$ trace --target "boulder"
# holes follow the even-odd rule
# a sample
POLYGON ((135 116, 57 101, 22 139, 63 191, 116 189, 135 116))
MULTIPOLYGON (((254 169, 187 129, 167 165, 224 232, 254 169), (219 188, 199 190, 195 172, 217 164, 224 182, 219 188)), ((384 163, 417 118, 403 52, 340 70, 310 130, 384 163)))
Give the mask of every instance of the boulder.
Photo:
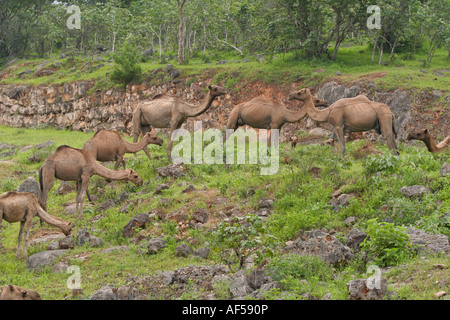
POLYGON ((108 285, 101 288, 91 296, 90 300, 141 300, 138 289, 131 285, 124 285, 118 288, 111 285, 108 285))
POLYGON ((313 255, 318 256, 323 260, 333 265, 338 265, 338 264, 350 261, 353 257, 352 249, 342 243, 335 237, 327 233, 320 230, 315 230, 307 233, 306 240, 299 238, 293 241, 286 246, 286 250, 292 253, 302 255, 313 255))
POLYGON ((419 252, 435 254, 446 253, 450 253, 450 246, 448 237, 446 235, 438 234, 430 234, 422 230, 418 229, 414 227, 409 227, 407 232, 410 237, 410 241, 412 245, 418 247, 419 252))
POLYGON ((383 277, 379 277, 373 281, 369 281, 369 279, 359 279, 353 280, 347 283, 347 287, 349 292, 348 300, 382 300, 384 296, 387 292, 387 280, 383 277))
POLYGON ((37 197, 35 198, 39 198, 40 192, 40 186, 38 182, 32 177, 28 177, 19 187, 17 190, 17 191, 22 192, 26 192, 34 194, 37 197))
POLYGON ((157 172, 160 176, 165 177, 173 177, 177 178, 181 177, 185 175, 185 170, 186 170, 183 166, 175 164, 172 164, 165 167, 161 167, 156 169, 157 172))
POLYGON ((176 247, 176 256, 187 258, 189 255, 193 253, 193 249, 189 246, 188 245, 183 243, 176 247))
POLYGON ((208 220, 209 219, 209 215, 205 208, 198 208, 200 209, 195 210, 193 214, 193 217, 197 222, 202 223, 206 223, 208 220))
POLYGON ((60 250, 54 250, 38 252, 39 253, 34 254, 28 258, 26 262, 26 266, 28 270, 40 270, 44 268, 46 266, 48 266, 52 265, 55 260, 60 256, 64 254, 67 250, 62 249, 60 250))
POLYGON ((411 186, 406 186, 401 188, 400 190, 406 197, 411 198, 417 197, 420 198, 425 194, 430 192, 431 191, 427 188, 423 186, 418 185, 415 185, 411 186))
POLYGON ((443 163, 443 165, 441 167, 440 172, 442 177, 444 177, 449 174, 450 174, 450 163, 446 162, 447 163, 443 163))
POLYGON ((94 236, 91 235, 88 231, 84 229, 80 229, 78 232, 77 239, 77 245, 80 246, 81 246, 87 243, 92 247, 98 247, 102 245, 103 244, 103 240, 102 238, 98 238, 94 236))
POLYGON ((352 228, 352 229, 348 235, 347 238, 346 242, 346 246, 350 248, 355 252, 359 252, 360 250, 360 244, 367 238, 367 234, 366 234, 359 230, 355 228, 352 228))
POLYGON ((123 231, 123 235, 126 237, 130 237, 132 236, 135 229, 140 228, 145 229, 146 225, 149 220, 149 214, 147 213, 140 213, 133 217, 129 222, 124 228, 123 231))
POLYGON ((141 245, 141 249, 146 249, 146 254, 155 254, 159 251, 166 247, 166 241, 161 238, 151 238, 147 243, 142 246, 141 245))

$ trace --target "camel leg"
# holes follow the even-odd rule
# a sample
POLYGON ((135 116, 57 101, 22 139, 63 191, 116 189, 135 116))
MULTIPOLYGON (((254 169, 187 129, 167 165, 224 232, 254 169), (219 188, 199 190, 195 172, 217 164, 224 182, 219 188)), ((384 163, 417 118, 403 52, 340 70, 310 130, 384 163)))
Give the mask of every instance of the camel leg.
POLYGON ((77 219, 81 219, 83 216, 83 203, 85 194, 88 187, 89 176, 83 176, 82 177, 79 189, 77 191, 76 204, 77 202, 77 214, 79 211, 78 217, 75 218, 77 219))
MULTIPOLYGON (((170 127, 170 132, 168 148, 167 153, 167 157, 169 158, 171 157, 171 153, 173 145, 172 135, 175 130, 179 129, 182 125, 181 121, 172 121, 170 127)), ((146 149, 145 147, 144 150, 146 149)))
MULTIPOLYGON (((95 203, 92 199, 89 192, 89 188, 87 186, 86 190, 86 194, 89 202, 91 202, 94 206, 95 204, 95 203)), ((76 184, 76 188, 78 193, 79 187, 79 183, 77 180, 76 184)))
POLYGON ((393 119, 391 115, 382 115, 379 117, 380 129, 383 139, 385 139, 389 148, 393 154, 398 155, 397 147, 396 142, 394 136, 395 135, 393 127, 393 119))
POLYGON ((2 231, 3 225, 2 227, 3 215, 3 209, 1 204, 0 207, 0 251, 4 249, 4 247, 1 240, 2 240, 1 237, 2 231))
POLYGON ((16 252, 16 258, 19 259, 20 257, 20 248, 23 232, 23 230, 25 225, 25 221, 20 221, 20 227, 18 237, 18 242, 16 252))
POLYGON ((24 256, 26 260, 28 258, 27 249, 28 242, 29 232, 32 222, 32 220, 34 216, 33 213, 32 215, 29 208, 25 223, 24 224, 24 232, 25 230, 24 237, 24 256))
POLYGON ((335 130, 340 146, 340 150, 342 154, 343 158, 345 155, 345 149, 346 149, 345 145, 345 141, 344 130, 343 126, 337 126, 336 125, 335 130))

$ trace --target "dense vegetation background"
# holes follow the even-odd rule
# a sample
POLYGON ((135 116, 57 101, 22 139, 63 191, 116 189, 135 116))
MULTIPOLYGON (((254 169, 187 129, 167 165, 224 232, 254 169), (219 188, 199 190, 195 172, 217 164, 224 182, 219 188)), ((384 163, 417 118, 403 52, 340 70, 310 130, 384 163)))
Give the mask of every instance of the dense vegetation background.
POLYGON ((413 56, 419 49, 427 53, 425 64, 429 64, 437 47, 450 48, 450 6, 448 0, 379 0, 375 1, 359 0, 226 0, 222 1, 208 0, 79 0, 62 1, 44 0, 27 0, 21 1, 5 0, 0 3, 0 62, 11 56, 27 56, 51 57, 55 52, 86 55, 99 51, 117 51, 126 41, 141 50, 150 49, 161 61, 175 55, 179 63, 188 63, 191 58, 201 58, 206 61, 230 51, 242 55, 264 54, 269 57, 276 53, 294 53, 295 59, 310 58, 326 58, 334 60, 339 54, 339 49, 346 40, 358 44, 368 44, 373 51, 372 60, 381 63, 395 59, 395 53, 406 52, 413 56), (380 9, 381 29, 368 29, 367 20, 375 11, 368 11, 368 6, 376 4, 380 9), (74 23, 73 15, 76 11, 66 11, 69 5, 77 5, 80 10, 80 29, 72 29, 67 26, 74 23))

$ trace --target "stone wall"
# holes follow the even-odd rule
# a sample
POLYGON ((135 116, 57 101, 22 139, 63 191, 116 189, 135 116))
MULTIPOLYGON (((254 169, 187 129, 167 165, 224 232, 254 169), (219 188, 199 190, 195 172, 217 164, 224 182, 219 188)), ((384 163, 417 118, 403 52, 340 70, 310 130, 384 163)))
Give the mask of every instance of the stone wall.
MULTIPOLYGON (((128 86, 126 92, 119 89, 95 90, 93 82, 83 82, 46 86, 34 86, 0 85, 0 124, 15 127, 29 127, 48 126, 64 129, 87 131, 95 131, 99 129, 116 130, 127 134, 131 133, 131 121, 134 108, 140 101, 147 100, 160 93, 181 96, 189 103, 199 105, 205 97, 210 80, 188 84, 183 80, 176 83, 172 82, 159 86, 152 86, 145 83, 128 86)), ((420 108, 412 100, 413 96, 406 91, 398 90, 390 92, 377 91, 375 85, 355 83, 346 87, 333 81, 328 81, 313 93, 330 104, 341 98, 365 94, 370 99, 388 104, 394 113, 399 131, 398 139, 402 139, 406 131, 413 127, 426 125, 437 133, 446 135, 449 128, 448 113, 436 114, 420 108)), ((215 100, 211 108, 201 116, 188 119, 185 125, 186 129, 193 130, 193 121, 202 120, 204 130, 211 127, 224 129, 231 109, 237 104, 261 95, 283 102, 290 110, 297 110, 302 106, 297 102, 289 102, 283 101, 289 92, 294 90, 292 85, 280 86, 257 83, 251 83, 238 91, 234 90, 228 94, 215 100)), ((308 131, 318 125, 307 117, 295 124, 286 124, 281 131, 281 142, 286 141, 300 129, 308 131)), ((370 139, 381 139, 373 130, 363 135, 370 139)), ((325 129, 332 129, 321 125, 325 129)))

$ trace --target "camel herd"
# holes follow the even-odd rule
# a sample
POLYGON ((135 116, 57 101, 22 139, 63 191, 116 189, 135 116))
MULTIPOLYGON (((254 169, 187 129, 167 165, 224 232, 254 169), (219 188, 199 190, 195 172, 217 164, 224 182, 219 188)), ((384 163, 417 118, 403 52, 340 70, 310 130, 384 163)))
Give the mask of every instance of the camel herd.
MULTIPOLYGON (((226 90, 222 87, 214 85, 208 87, 209 91, 203 103, 198 106, 191 106, 179 98, 165 95, 157 95, 152 100, 143 102, 136 107, 133 116, 133 143, 129 143, 116 131, 100 130, 79 149, 65 145, 59 146, 53 154, 45 160, 39 171, 40 194, 38 199, 31 193, 13 191, 0 195, 0 233, 3 219, 11 223, 20 221, 20 227, 16 257, 19 258, 21 239, 24 234, 25 257, 27 257, 27 242, 32 218, 37 215, 42 221, 59 228, 66 234, 70 234, 73 224, 50 215, 46 212, 48 194, 54 183, 55 178, 65 181, 76 181, 76 204, 75 219, 81 219, 83 215, 83 203, 85 195, 91 200, 88 189, 88 183, 91 176, 97 175, 110 180, 124 180, 138 185, 142 184, 142 178, 132 169, 125 169, 124 153, 136 153, 143 150, 151 161, 147 145, 152 144, 161 146, 163 142, 151 128, 168 128, 171 136, 173 131, 180 128, 187 118, 199 116, 208 110, 216 98, 226 94, 226 90), (114 170, 109 169, 97 162, 115 161, 114 170), (123 165, 123 170, 119 170, 119 165, 123 165), (139 135, 143 136, 138 143, 139 135)), ((303 107, 298 111, 289 110, 276 101, 259 97, 235 106, 230 114, 226 128, 235 130, 240 126, 247 125, 260 129, 281 129, 285 123, 298 122, 306 116, 319 123, 328 123, 333 126, 339 143, 342 155, 345 155, 345 143, 344 134, 348 132, 362 132, 374 129, 384 137, 391 152, 398 154, 395 138, 397 134, 394 115, 386 104, 375 102, 362 95, 352 98, 339 99, 328 108, 326 102, 312 95, 309 89, 302 89, 288 94, 288 100, 298 100, 303 102, 303 107), (319 110, 315 107, 327 107, 319 110)), ((407 139, 423 140, 430 152, 441 152, 450 145, 450 136, 437 145, 426 128, 417 132, 410 132, 407 139)), ((172 147, 172 138, 170 140, 167 152, 169 157, 172 147)))

